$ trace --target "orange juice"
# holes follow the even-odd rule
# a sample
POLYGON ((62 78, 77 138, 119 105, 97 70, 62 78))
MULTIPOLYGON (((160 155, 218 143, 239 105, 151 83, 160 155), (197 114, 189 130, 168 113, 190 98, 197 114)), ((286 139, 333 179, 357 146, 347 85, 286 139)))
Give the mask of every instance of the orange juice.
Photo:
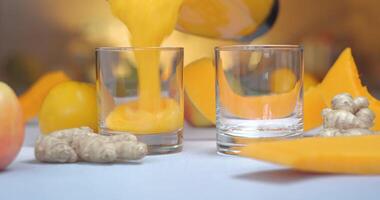
MULTIPOLYGON (((170 132, 180 129, 183 125, 183 112, 181 106, 173 99, 161 97, 159 63, 160 55, 159 50, 153 51, 136 51, 135 56, 138 67, 137 68, 139 84, 138 91, 138 100, 126 103, 118 106, 110 113, 106 119, 106 126, 112 130, 121 131, 127 131, 139 134, 148 134, 170 132)), ((163 41, 174 29, 182 0, 109 0, 112 12, 117 17, 126 25, 130 33, 130 42, 135 47, 145 47, 160 46, 163 41)))

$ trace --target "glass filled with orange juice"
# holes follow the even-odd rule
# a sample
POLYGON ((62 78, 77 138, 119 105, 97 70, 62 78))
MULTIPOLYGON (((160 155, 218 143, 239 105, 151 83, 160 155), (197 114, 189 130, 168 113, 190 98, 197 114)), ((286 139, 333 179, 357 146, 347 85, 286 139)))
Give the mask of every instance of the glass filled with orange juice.
POLYGON ((182 72, 183 68, 183 48, 177 47, 122 47, 118 48, 108 47, 96 48, 96 65, 97 86, 99 117, 99 132, 102 134, 110 134, 131 133, 137 136, 140 140, 148 145, 149 154, 171 153, 181 151, 182 147, 183 133, 183 76, 182 72))

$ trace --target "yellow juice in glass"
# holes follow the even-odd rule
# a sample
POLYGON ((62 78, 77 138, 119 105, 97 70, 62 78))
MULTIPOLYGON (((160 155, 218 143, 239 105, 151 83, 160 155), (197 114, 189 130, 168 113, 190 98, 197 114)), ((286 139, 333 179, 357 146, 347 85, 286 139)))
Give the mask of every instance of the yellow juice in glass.
MULTIPOLYGON (((160 63, 160 51, 152 49, 151 51, 135 51, 135 59, 137 64, 138 86, 138 99, 117 106, 110 112, 105 120, 107 128, 113 130, 130 132, 136 134, 158 134, 171 132, 183 128, 183 106, 173 99, 161 96, 160 73, 159 67, 160 63)), ((113 14, 121 20, 127 27, 130 33, 130 41, 133 47, 159 47, 164 39, 172 32, 176 24, 178 12, 183 0, 143 0, 109 0, 113 14)))
MULTIPOLYGON (((164 39, 171 34, 175 27, 179 30, 194 34, 210 37, 233 39, 237 39, 246 37, 253 33, 263 24, 275 7, 275 0, 108 0, 113 14, 125 24, 130 33, 130 42, 133 47, 156 47, 160 46, 164 39)), ((128 131, 137 134, 150 134, 168 132, 175 130, 183 126, 182 114, 183 116, 182 106, 172 99, 161 97, 159 64, 160 54, 159 50, 150 52, 135 52, 135 57, 138 67, 137 66, 139 84, 138 91, 138 100, 120 105, 111 112, 105 121, 108 128, 113 130, 122 131, 128 131)))

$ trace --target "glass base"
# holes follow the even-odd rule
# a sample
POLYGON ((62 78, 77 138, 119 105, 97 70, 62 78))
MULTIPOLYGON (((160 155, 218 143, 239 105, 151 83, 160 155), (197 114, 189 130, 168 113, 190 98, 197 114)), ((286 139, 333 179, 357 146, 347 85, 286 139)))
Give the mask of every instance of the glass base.
POLYGON ((166 133, 152 134, 137 134, 129 132, 125 132, 115 131, 107 129, 101 129, 99 133, 107 135, 112 134, 116 134, 129 133, 135 135, 138 139, 138 141, 145 143, 148 147, 148 155, 165 154, 181 152, 183 147, 183 129, 178 130, 173 132, 166 133))
POLYGON ((219 154, 238 155, 240 152, 241 148, 246 146, 249 144, 262 141, 268 141, 284 139, 295 138, 303 135, 303 128, 302 118, 300 119, 291 119, 269 120, 228 120, 229 123, 219 123, 217 127, 217 151, 219 154))

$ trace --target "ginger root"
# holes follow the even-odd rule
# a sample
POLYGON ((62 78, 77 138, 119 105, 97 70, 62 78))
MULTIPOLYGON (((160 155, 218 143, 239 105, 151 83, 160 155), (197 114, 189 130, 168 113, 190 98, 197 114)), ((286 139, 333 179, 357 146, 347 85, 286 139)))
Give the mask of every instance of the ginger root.
POLYGON ((327 137, 331 136, 350 135, 360 135, 371 134, 374 132, 369 129, 373 126, 373 122, 375 118, 375 114, 368 107, 370 102, 364 97, 356 97, 354 100, 351 95, 346 93, 342 93, 334 97, 332 101, 332 108, 327 108, 323 109, 322 113, 323 119, 323 128, 318 135, 327 137))
POLYGON ((131 160, 141 160, 147 153, 147 145, 143 143, 138 142, 136 137, 130 134, 126 134, 107 136, 97 134, 93 132, 93 130, 87 127, 83 127, 79 128, 67 129, 54 132, 46 136, 40 135, 35 144, 35 155, 36 159, 42 162, 65 163, 71 163, 81 161, 101 163, 107 163, 120 161, 123 162, 131 160))

